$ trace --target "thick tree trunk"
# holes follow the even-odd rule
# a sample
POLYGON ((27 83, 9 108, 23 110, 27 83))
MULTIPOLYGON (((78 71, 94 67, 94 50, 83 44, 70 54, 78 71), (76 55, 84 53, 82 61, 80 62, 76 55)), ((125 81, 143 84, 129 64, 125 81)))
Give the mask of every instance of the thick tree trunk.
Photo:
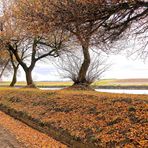
POLYGON ((23 57, 20 57, 17 49, 18 48, 14 49, 9 43, 8 45, 10 53, 11 55, 11 51, 15 57, 17 61, 22 67, 26 75, 26 78, 27 86, 25 87, 29 88, 27 87, 31 88, 35 88, 35 85, 32 78, 32 71, 34 68, 37 61, 35 58, 36 52, 36 47, 37 45, 36 40, 33 45, 32 54, 30 67, 29 65, 29 68, 25 62, 24 64, 23 57))
POLYGON ((78 77, 78 81, 74 84, 77 85, 87 85, 85 86, 89 85, 89 84, 86 79, 86 75, 89 67, 90 66, 90 62, 91 58, 90 60, 90 55, 88 46, 83 46, 83 50, 84 60, 80 69, 78 77))
POLYGON ((14 70, 12 81, 10 85, 10 87, 14 87, 15 83, 16 85, 17 79, 17 73, 18 67, 15 67, 14 70))
POLYGON ((34 87, 35 86, 32 78, 32 69, 28 68, 26 69, 24 69, 26 76, 27 87, 28 86, 33 86, 34 87))

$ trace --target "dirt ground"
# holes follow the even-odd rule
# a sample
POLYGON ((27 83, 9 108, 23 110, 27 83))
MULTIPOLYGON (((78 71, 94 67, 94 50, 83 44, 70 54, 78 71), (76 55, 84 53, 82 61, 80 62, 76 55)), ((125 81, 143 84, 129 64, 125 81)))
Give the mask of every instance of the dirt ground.
POLYGON ((9 131, 5 129, 1 126, 0 127, 0 148, 26 148, 21 144, 16 140, 16 139, 9 131))

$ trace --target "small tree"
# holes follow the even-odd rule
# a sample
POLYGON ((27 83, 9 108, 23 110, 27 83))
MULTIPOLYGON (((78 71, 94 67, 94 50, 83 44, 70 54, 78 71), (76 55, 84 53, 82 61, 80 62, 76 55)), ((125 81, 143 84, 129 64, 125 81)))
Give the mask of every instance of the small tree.
MULTIPOLYGON (((81 66, 83 62, 83 53, 76 51, 78 52, 72 53, 72 52, 62 55, 59 59, 56 65, 58 65, 57 66, 59 70, 59 74, 64 77, 62 78, 67 78, 73 81, 75 86, 79 84, 79 72, 81 68, 81 66)), ((98 79, 100 79, 103 74, 107 71, 110 66, 111 65, 107 64, 107 59, 100 53, 96 53, 92 52, 91 55, 91 59, 90 65, 86 74, 86 81, 88 85, 92 84, 94 82, 98 79)))
MULTIPOLYGON (((17 74, 19 66, 20 65, 15 58, 12 52, 8 50, 9 52, 11 64, 13 68, 13 75, 12 80, 10 84, 10 87, 14 87, 15 83, 16 85, 17 79, 17 74)), ((23 56, 20 57, 23 58, 23 56)))
POLYGON ((13 76, 12 75, 12 80, 10 84, 11 88, 12 87, 16 84, 17 80, 17 73, 19 66, 19 64, 12 53, 7 50, 1 46, 1 48, 0 55, 1 53, 0 60, 0 67, 1 65, 0 69, 1 71, 0 75, 0 79, 3 75, 6 76, 12 74, 13 76))

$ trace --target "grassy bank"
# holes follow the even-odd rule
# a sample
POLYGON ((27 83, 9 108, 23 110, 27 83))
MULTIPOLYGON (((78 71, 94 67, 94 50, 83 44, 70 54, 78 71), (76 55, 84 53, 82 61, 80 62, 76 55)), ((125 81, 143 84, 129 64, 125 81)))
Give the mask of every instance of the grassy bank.
POLYGON ((147 125, 147 116, 146 116, 148 97, 147 95, 129 95, 102 93, 85 91, 68 91, 64 90, 58 91, 48 91, 20 89, 0 88, 0 99, 1 109, 5 110, 9 113, 16 116, 20 119, 26 118, 27 122, 31 121, 44 129, 55 138, 65 143, 72 145, 76 142, 85 144, 82 147, 89 144, 98 147, 115 147, 117 146, 122 147, 126 146, 133 147, 144 147, 147 143, 147 139, 146 135, 148 134, 146 129, 147 125), (54 129, 55 133, 50 129, 54 129), (61 136, 65 135, 64 138, 61 136))
MULTIPOLYGON (((44 82, 40 81, 42 82, 35 82, 35 84, 39 87, 62 87, 71 86, 72 84, 73 83, 69 81, 67 82, 44 82)), ((8 81, 3 81, 5 82, 0 82, 0 86, 9 86, 10 82, 8 81)), ((22 81, 23 82, 18 82, 17 81, 16 86, 25 86, 26 84, 26 83, 22 81)))
MULTIPOLYGON (((98 81, 97 81, 91 85, 94 87, 98 88, 117 89, 148 89, 148 79, 103 79, 98 81)), ((43 88, 50 87, 67 87, 72 85, 73 83, 71 81, 63 82, 46 82, 38 81, 40 82, 35 82, 35 84, 39 87, 45 87, 43 88)), ((6 81, 2 82, 0 82, 0 86, 3 87, 5 86, 9 86, 10 82, 6 81)), ((24 82, 18 82, 17 81, 16 86, 21 87, 26 85, 26 83, 24 82)))

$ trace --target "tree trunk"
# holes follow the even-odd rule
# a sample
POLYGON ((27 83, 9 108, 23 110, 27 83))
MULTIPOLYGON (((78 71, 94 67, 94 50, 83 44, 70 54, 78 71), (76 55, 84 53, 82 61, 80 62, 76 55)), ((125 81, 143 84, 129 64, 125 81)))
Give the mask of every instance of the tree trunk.
POLYGON ((15 83, 16 85, 17 79, 17 73, 18 67, 15 67, 14 70, 12 81, 10 85, 10 87, 14 87, 15 83))
POLYGON ((86 79, 86 75, 90 64, 90 59, 91 61, 90 56, 89 50, 88 46, 83 46, 83 50, 84 60, 80 69, 78 77, 78 82, 74 83, 77 85, 80 85, 78 84, 83 85, 89 85, 89 84, 86 79))
POLYGON ((18 48, 14 49, 12 45, 11 47, 11 44, 8 44, 9 50, 11 55, 11 51, 15 57, 17 61, 22 67, 26 75, 26 79, 27 85, 26 87, 31 88, 35 88, 35 85, 32 78, 32 71, 34 68, 37 60, 35 59, 36 51, 36 44, 37 46, 36 41, 33 46, 32 52, 31 65, 30 64, 29 68, 25 62, 24 64, 23 57, 24 56, 20 57, 17 49, 18 48))
POLYGON ((2 69, 2 70, 0 74, 0 80, 6 68, 10 61, 11 60, 8 60, 2 69))
POLYGON ((26 69, 24 69, 26 76, 26 78, 27 86, 34 87, 35 86, 32 78, 32 69, 28 68, 26 69))

